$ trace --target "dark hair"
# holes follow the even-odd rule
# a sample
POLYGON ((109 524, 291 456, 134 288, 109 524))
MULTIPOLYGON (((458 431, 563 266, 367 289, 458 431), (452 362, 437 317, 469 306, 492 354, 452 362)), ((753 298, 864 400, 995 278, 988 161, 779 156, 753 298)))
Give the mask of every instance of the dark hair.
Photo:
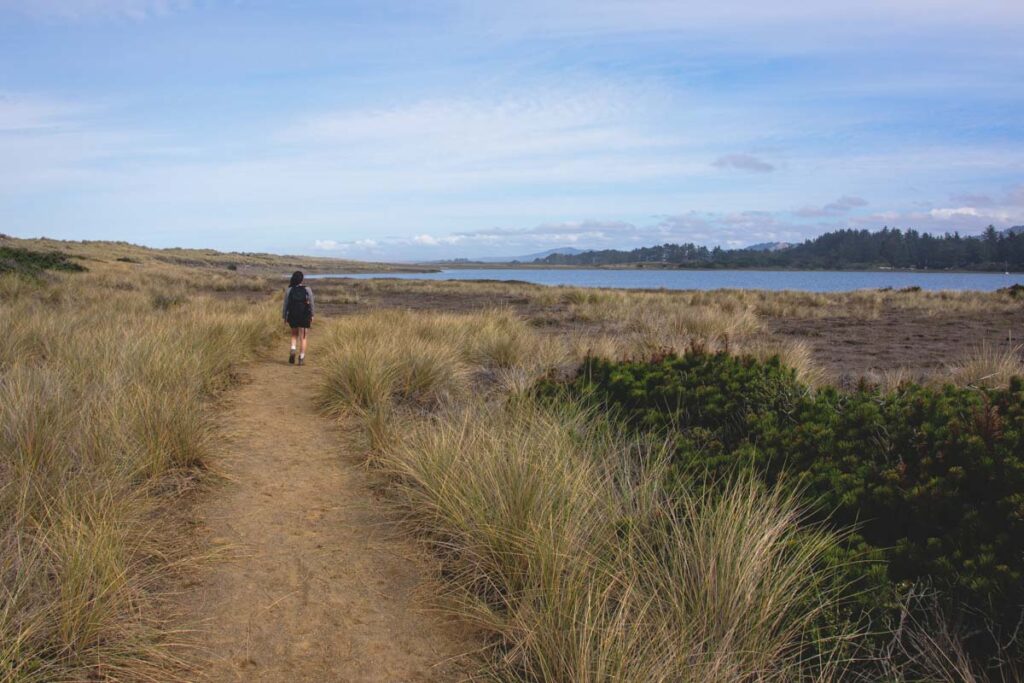
POLYGON ((296 270, 292 275, 290 279, 290 287, 294 287, 300 285, 304 278, 304 274, 300 271, 296 270))

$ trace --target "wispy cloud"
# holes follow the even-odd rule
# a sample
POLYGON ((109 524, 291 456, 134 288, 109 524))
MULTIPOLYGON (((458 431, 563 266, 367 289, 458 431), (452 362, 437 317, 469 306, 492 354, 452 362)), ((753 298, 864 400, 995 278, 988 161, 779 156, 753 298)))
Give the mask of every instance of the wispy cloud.
POLYGON ((319 155, 358 159, 367 173, 383 168, 421 171, 427 178, 449 177, 453 184, 474 184, 487 179, 503 183, 588 179, 616 165, 619 180, 687 169, 687 164, 670 158, 667 153, 684 140, 653 129, 649 117, 665 108, 664 93, 652 88, 630 88, 606 81, 579 84, 573 88, 541 86, 521 93, 507 92, 498 98, 485 96, 421 100, 385 108, 349 109, 306 116, 288 127, 278 137, 284 143, 318 149, 319 155))
POLYGON ((969 193, 955 193, 949 198, 954 202, 963 205, 986 207, 994 206, 996 203, 991 196, 987 194, 969 193))
POLYGON ((93 104, 48 97, 28 93, 0 92, 0 157, 5 161, 0 166, 0 194, 9 196, 44 190, 59 192, 71 182, 83 188, 102 177, 109 180, 110 172, 100 167, 102 162, 126 154, 139 154, 144 148, 139 139, 126 131, 96 123, 95 119, 103 114, 103 108, 93 104))
POLYGON ((827 203, 819 207, 804 207, 793 211, 795 215, 806 218, 833 216, 840 214, 844 214, 852 210, 867 206, 869 202, 861 197, 845 195, 835 200, 827 203))
POLYGON ((29 94, 0 91, 0 133, 23 133, 50 130, 71 125, 75 118, 86 109, 80 105, 51 98, 45 98, 29 94))
POLYGON ((713 166, 718 168, 763 173, 767 173, 775 170, 775 166, 757 157, 747 154, 730 154, 721 156, 713 162, 713 166))
POLYGON ((455 234, 462 236, 481 237, 514 238, 527 236, 558 237, 588 235, 600 235, 632 230, 634 226, 630 223, 623 221, 584 220, 558 223, 548 223, 525 229, 505 228, 493 228, 467 232, 459 232, 455 234))
POLYGON ((863 198, 854 196, 844 195, 838 199, 825 205, 823 208, 825 211, 838 212, 844 212, 855 208, 867 206, 868 202, 863 198))

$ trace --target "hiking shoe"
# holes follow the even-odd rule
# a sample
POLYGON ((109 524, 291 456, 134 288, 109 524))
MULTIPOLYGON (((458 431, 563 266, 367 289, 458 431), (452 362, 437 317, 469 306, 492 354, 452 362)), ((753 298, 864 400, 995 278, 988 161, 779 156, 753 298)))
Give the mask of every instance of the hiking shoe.
POLYGON ((300 356, 298 360, 298 365, 300 366, 304 365, 304 358, 300 356))
POLYGON ((288 363, 289 361, 289 364, 294 364, 296 359, 296 353, 294 350, 290 352, 288 363))

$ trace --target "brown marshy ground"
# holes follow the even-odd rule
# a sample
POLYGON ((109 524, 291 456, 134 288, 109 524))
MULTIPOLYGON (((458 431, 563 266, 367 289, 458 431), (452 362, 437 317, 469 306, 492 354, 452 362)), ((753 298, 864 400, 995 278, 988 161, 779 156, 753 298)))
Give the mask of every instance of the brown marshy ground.
POLYGON ((703 291, 637 291, 549 287, 517 282, 330 279, 313 282, 321 315, 332 316, 383 308, 447 312, 464 312, 506 307, 525 317, 533 326, 596 352, 632 356, 660 348, 676 348, 694 343, 739 349, 778 349, 813 365, 820 379, 846 385, 864 378, 885 383, 904 379, 937 380, 954 377, 959 366, 980 355, 1019 360, 1024 339, 1024 300, 1005 293, 864 290, 832 294, 733 290, 703 291))

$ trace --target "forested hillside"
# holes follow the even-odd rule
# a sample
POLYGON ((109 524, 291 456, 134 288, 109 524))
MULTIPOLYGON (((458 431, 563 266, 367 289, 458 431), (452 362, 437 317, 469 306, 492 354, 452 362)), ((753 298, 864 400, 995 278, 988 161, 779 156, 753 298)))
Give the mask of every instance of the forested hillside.
POLYGON ((865 230, 841 230, 825 234, 791 247, 774 251, 756 251, 748 249, 725 250, 689 244, 668 244, 625 251, 617 250, 590 251, 579 254, 553 254, 535 262, 556 265, 600 265, 662 263, 695 268, 773 268, 818 269, 895 268, 987 270, 991 271, 1024 270, 1024 230, 1019 226, 1001 232, 990 226, 981 236, 963 236, 958 233, 937 236, 916 231, 885 228, 876 232, 865 230))

